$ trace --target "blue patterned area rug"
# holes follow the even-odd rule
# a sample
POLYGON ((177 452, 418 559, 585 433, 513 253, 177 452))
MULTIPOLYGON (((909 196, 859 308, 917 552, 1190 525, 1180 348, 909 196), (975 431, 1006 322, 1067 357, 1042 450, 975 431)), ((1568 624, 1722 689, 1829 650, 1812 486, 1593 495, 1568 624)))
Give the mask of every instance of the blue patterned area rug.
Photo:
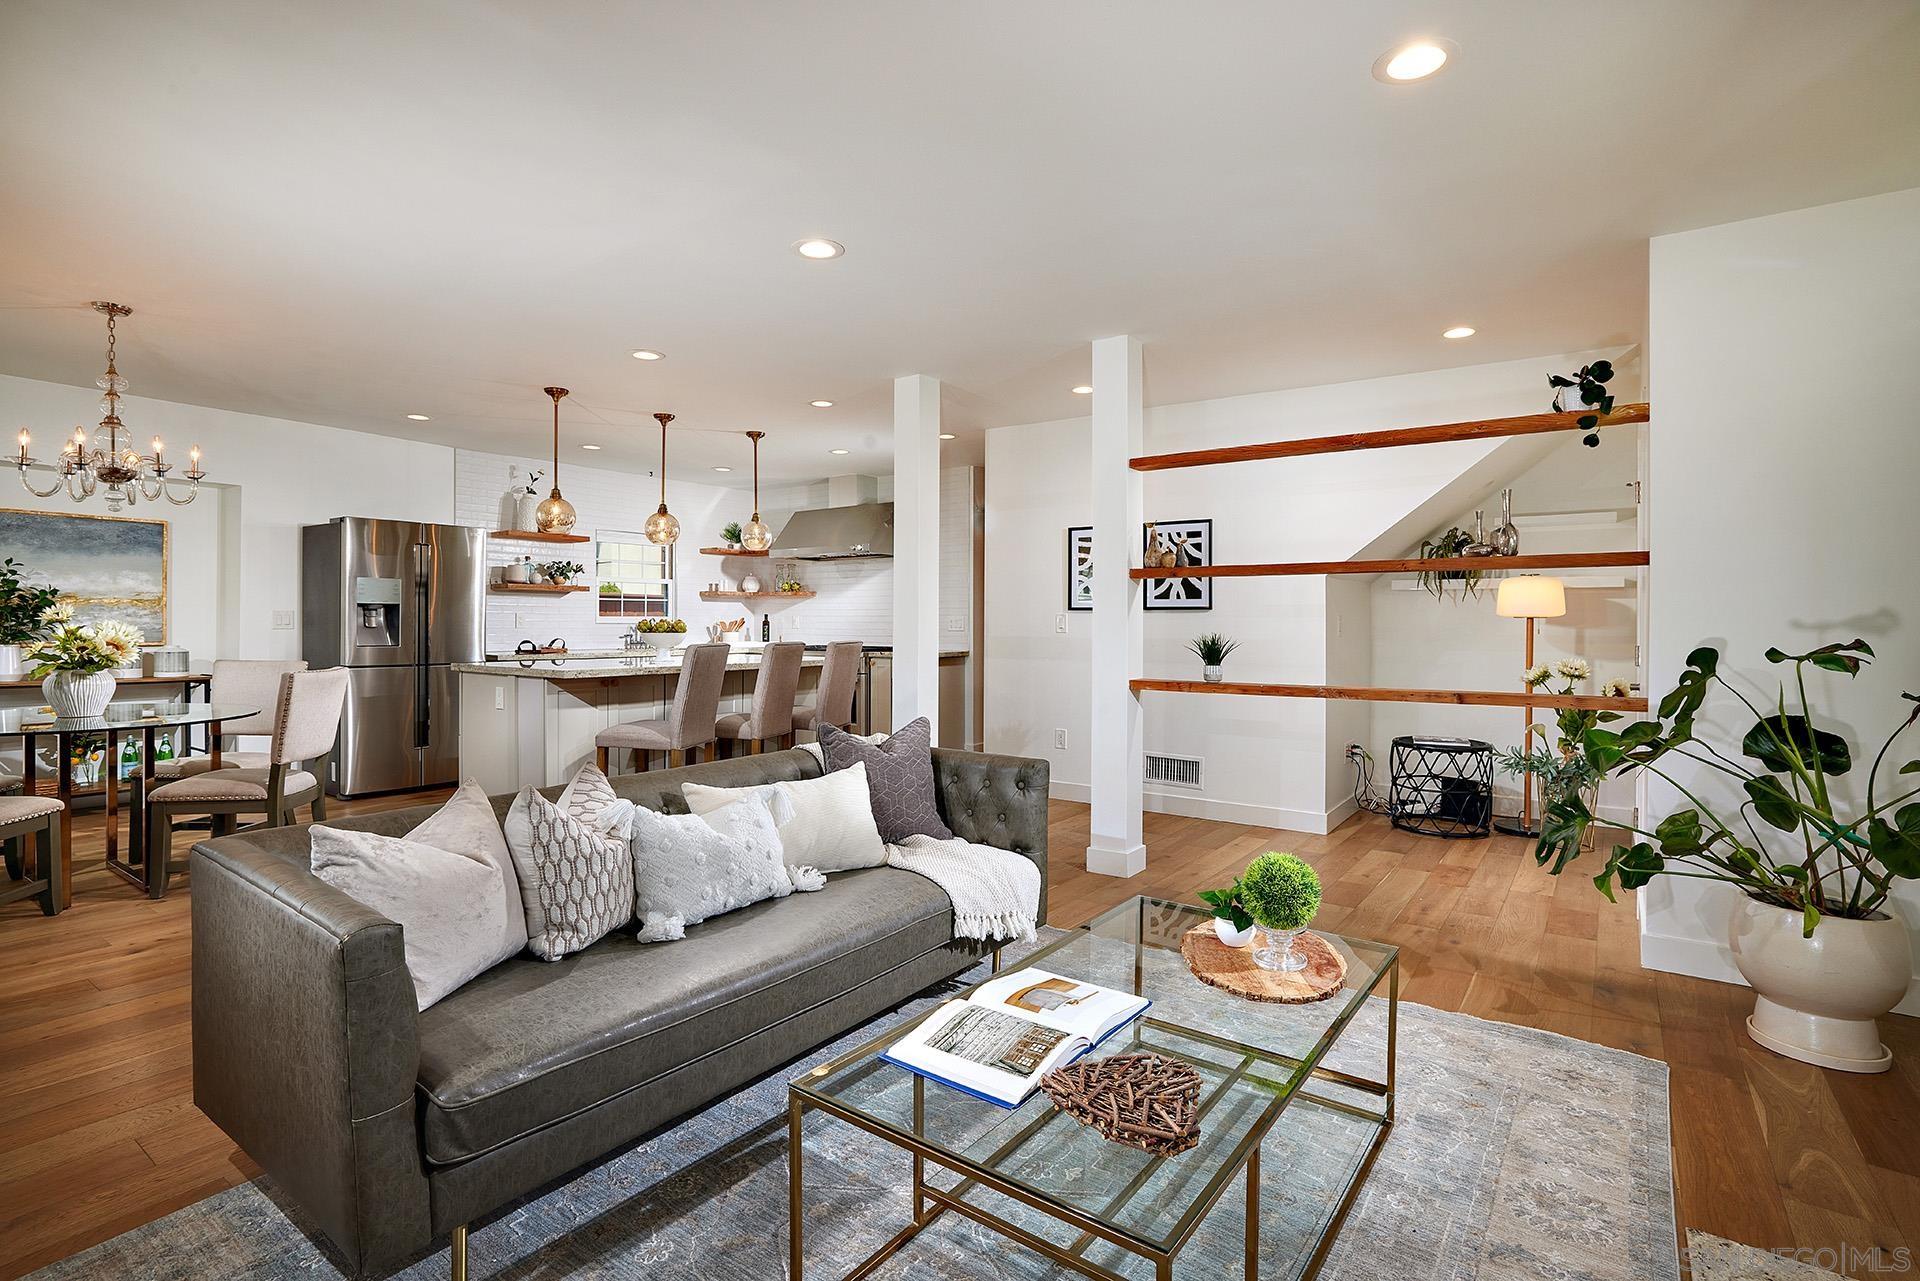
MULTIPOLYGON (((1400 1006, 1397 1120, 1320 1273, 1331 1281, 1507 1281, 1677 1281, 1666 1068, 1656 1061, 1547 1033, 1404 1003, 1400 1006)), ((584 1277, 612 1281, 776 1281, 787 1274, 786 1081, 948 995, 954 986, 932 990, 831 1045, 476 1226, 469 1247, 475 1277, 518 1281, 584 1277)), ((302 1231, 298 1211, 265 1178, 211 1197, 34 1274, 38 1279, 339 1278, 330 1250, 302 1231)), ((908 1161, 898 1150, 841 1122, 811 1112, 806 1127, 807 1277, 840 1278, 910 1218, 908 1161)), ((890 1281, 932 1277, 969 1281, 1051 1281, 1073 1275, 965 1219, 947 1214, 912 1241, 875 1274, 890 1281)), ((1287 1170, 1311 1158, 1314 1135, 1283 1120, 1263 1148, 1262 1278, 1295 1278, 1304 1263, 1287 1225, 1326 1212, 1325 1192, 1287 1170)), ((1180 1276, 1233 1278, 1243 1275, 1244 1194, 1230 1187, 1178 1260, 1180 1276)), ((1385 1044, 1385 1003, 1375 998, 1356 1016, 1334 1064, 1376 1073, 1385 1044)), ((444 1248, 398 1273, 409 1281, 444 1281, 449 1267, 444 1248)), ((1139 1259, 1095 1250, 1090 1258, 1129 1277, 1152 1275, 1139 1259)))

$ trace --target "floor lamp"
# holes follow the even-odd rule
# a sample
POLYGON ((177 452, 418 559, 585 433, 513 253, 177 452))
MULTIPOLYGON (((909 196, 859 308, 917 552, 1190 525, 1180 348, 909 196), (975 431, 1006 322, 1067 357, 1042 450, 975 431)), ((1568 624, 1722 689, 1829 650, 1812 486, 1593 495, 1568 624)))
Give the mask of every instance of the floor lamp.
MULTIPOLYGON (((1535 621, 1540 618, 1558 618, 1566 613, 1564 582, 1557 578, 1538 575, 1521 575, 1502 579, 1498 586, 1496 609, 1498 616, 1525 619, 1525 671, 1535 666, 1535 621)), ((1532 772, 1523 773, 1523 808, 1517 824, 1508 819, 1495 824, 1503 833, 1535 838, 1540 834, 1533 821, 1532 772)), ((1532 705, 1523 706, 1525 732, 1522 751, 1530 750, 1532 729, 1532 705)))

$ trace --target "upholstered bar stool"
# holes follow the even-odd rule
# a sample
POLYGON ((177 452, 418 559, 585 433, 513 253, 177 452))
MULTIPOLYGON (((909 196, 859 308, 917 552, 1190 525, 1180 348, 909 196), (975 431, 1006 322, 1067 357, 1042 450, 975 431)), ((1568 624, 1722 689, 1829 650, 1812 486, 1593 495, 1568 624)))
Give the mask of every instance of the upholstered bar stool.
POLYGON ((4 795, 0 797, 0 845, 4 845, 8 883, 0 888, 0 905, 36 896, 45 915, 54 915, 65 907, 61 864, 60 825, 64 817, 64 805, 52 797, 4 795), (34 841, 35 864, 29 877, 25 857, 27 840, 34 841))
POLYGON ((792 734, 794 725, 794 701, 804 654, 804 646, 798 642, 782 642, 766 645, 756 676, 750 712, 721 715, 716 724, 716 734, 723 744, 745 742, 753 754, 761 752, 769 741, 782 740, 792 734))
MULTIPOLYGON (((307 670, 306 660, 215 660, 211 675, 208 701, 216 705, 250 706, 262 709, 257 715, 222 723, 221 768, 265 769, 270 764, 267 753, 231 751, 236 736, 273 734, 281 679, 286 673, 307 670)), ((181 756, 155 763, 153 773, 156 780, 166 782, 201 774, 214 768, 211 755, 181 756)))
POLYGON ((795 706, 793 713, 794 731, 811 731, 817 737, 820 724, 830 724, 842 729, 852 729, 855 684, 863 646, 858 640, 828 643, 814 704, 795 706))
POLYGON ((216 834, 231 832, 236 815, 262 815, 261 826, 274 827, 291 824, 298 805, 309 804, 314 822, 325 819, 324 781, 328 759, 335 745, 350 675, 345 667, 284 673, 276 700, 272 738, 266 768, 211 770, 157 787, 148 794, 147 820, 149 897, 162 898, 170 881, 173 818, 178 815, 213 815, 216 834))
POLYGON ((683 652, 682 665, 669 715, 665 718, 622 723, 602 731, 595 739, 598 768, 607 773, 611 750, 626 749, 633 754, 632 769, 639 770, 654 751, 666 753, 669 767, 685 764, 715 738, 715 723, 730 650, 726 644, 708 643, 688 646, 683 652))

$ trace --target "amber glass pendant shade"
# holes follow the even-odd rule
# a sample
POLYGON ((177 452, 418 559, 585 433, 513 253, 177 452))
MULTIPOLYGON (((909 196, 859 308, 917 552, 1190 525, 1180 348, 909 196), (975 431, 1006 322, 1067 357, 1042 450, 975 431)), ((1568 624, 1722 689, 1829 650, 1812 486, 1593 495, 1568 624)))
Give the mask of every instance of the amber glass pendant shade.
POLYGON ((654 413, 661 428, 660 501, 657 511, 648 517, 643 532, 653 545, 665 546, 674 544, 680 535, 680 523, 669 511, 666 500, 666 448, 667 426, 676 416, 670 413, 654 413))
POLYGON ((745 550, 759 552, 767 551, 772 547, 773 537, 768 526, 762 522, 758 508, 758 446, 765 433, 761 431, 750 431, 745 433, 753 443, 753 511, 749 521, 741 527, 741 545, 745 550))
POLYGON ((571 532, 577 522, 577 512, 573 505, 563 497, 558 484, 558 413, 560 400, 569 394, 569 389, 549 386, 542 390, 552 398, 553 410, 552 451, 552 476, 553 484, 549 497, 541 502, 536 509, 536 527, 539 532, 562 534, 571 532))

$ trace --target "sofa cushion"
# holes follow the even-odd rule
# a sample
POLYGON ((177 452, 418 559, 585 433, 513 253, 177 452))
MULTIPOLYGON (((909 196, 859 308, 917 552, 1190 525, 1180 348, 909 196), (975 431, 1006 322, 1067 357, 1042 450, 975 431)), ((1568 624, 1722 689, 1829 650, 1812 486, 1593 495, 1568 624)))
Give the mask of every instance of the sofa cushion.
POLYGON ((584 1111, 707 1055, 724 1055, 730 1045, 952 942, 951 906, 945 894, 924 877, 882 866, 835 876, 820 892, 764 902, 706 922, 670 947, 650 946, 621 931, 555 963, 516 957, 482 975, 419 1015, 420 1085, 425 1155, 433 1164, 455 1164, 584 1111))

